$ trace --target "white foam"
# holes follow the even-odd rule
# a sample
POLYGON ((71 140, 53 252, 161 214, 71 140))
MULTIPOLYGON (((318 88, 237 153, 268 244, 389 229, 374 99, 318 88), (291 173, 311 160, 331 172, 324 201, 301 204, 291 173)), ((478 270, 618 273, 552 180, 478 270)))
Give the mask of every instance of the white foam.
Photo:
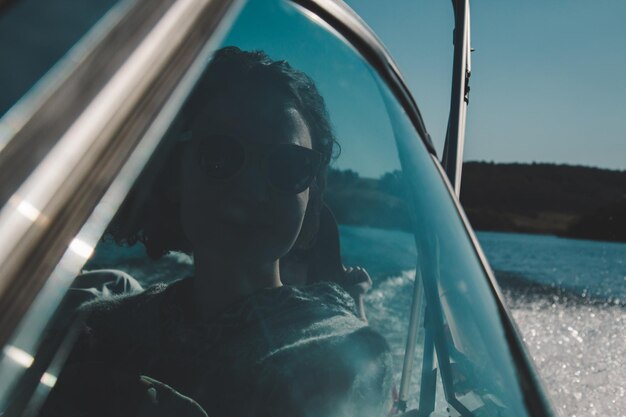
MULTIPOLYGON (((531 300, 515 297, 505 290, 505 299, 520 330, 553 405, 562 416, 626 416, 626 329, 626 309, 612 303, 601 305, 568 303, 559 297, 538 297, 531 300)), ((366 296, 367 314, 371 325, 383 333, 391 347, 397 369, 401 365, 404 352, 408 312, 412 291, 406 290, 413 285, 414 271, 409 270, 384 281, 366 296)), ((412 378, 414 394, 419 393, 418 378, 412 378)), ((399 368, 395 379, 399 380, 399 368)), ((422 355, 419 347, 417 355, 422 355)))
POLYGON ((614 305, 593 305, 556 303, 548 299, 536 299, 532 301, 519 301, 506 294, 514 318, 517 323, 554 406, 562 416, 626 416, 626 312, 625 308, 614 305))

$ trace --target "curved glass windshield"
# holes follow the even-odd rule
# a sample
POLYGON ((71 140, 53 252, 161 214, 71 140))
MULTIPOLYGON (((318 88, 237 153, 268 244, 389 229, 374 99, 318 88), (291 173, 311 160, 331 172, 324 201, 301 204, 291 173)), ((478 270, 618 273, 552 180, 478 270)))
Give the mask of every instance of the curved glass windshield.
POLYGON ((0 6, 0 50, 2 54, 0 65, 0 117, 6 113, 13 105, 42 79, 70 50, 111 8, 117 4, 119 0, 81 1, 64 0, 52 2, 32 0, 2 2, 0 6))
POLYGON ((88 260, 79 268, 57 268, 44 289, 47 298, 36 301, 9 345, 4 347, 0 370, 0 414, 30 410, 32 415, 51 416, 71 415, 306 416, 395 416, 411 410, 425 416, 527 416, 492 289, 435 158, 430 155, 401 106, 373 68, 340 36, 316 16, 289 2, 250 1, 210 60, 160 144, 94 249, 73 244, 67 252, 82 252, 88 260), (44 331, 34 331, 43 317, 47 317, 44 331), (415 317, 416 333, 409 332, 410 316, 415 317))

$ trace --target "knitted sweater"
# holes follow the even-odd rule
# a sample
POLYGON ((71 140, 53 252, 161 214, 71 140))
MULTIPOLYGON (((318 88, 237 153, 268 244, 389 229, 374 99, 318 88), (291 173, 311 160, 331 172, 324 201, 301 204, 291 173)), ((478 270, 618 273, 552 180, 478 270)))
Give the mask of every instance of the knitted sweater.
POLYGON ((261 291, 232 306, 209 323, 198 320, 191 301, 192 282, 190 278, 168 285, 158 284, 139 294, 92 302, 82 308, 86 316, 84 328, 47 406, 47 415, 137 416, 137 402, 130 389, 121 389, 120 376, 139 379, 139 375, 145 375, 167 384, 180 393, 197 401, 210 417, 277 416, 293 417, 384 416, 388 400, 391 370, 389 349, 384 339, 356 316, 353 299, 336 284, 321 283, 302 288, 285 286, 261 291))

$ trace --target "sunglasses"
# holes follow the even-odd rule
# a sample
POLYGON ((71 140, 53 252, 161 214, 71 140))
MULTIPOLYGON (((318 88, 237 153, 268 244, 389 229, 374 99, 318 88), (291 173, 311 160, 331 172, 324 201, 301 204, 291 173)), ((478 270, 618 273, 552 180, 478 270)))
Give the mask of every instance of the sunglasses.
POLYGON ((308 188, 315 179, 319 171, 323 158, 320 152, 294 144, 278 144, 261 147, 246 145, 232 136, 222 135, 212 135, 201 140, 199 151, 199 164, 209 178, 215 181, 225 181, 235 178, 243 169, 254 154, 259 154, 262 165, 262 173, 270 185, 281 192, 288 194, 299 194, 308 188))

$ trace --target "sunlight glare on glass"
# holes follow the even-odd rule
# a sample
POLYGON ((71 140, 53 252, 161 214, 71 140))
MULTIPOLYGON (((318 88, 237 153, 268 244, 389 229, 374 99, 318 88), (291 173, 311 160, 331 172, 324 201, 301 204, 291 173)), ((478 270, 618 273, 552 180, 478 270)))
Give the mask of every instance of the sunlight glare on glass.
POLYGON ((37 208, 27 201, 23 200, 17 205, 17 211, 25 217, 31 221, 34 222, 40 217, 41 213, 37 208))
POLYGON ((94 251, 94 247, 79 239, 75 237, 70 244, 69 247, 73 252, 82 257, 86 259, 90 258, 94 251))
POLYGON ((34 361, 33 356, 22 350, 14 346, 9 345, 4 348, 4 354, 15 362, 22 366, 26 368, 30 367, 34 361))
MULTIPOLYGON (((18 364, 24 368, 28 368, 32 365, 34 361, 34 357, 23 350, 14 346, 9 345, 4 348, 4 354, 18 364)), ((40 381, 41 383, 51 388, 55 385, 57 381, 57 377, 47 372, 42 375, 40 381)))
POLYGON ((57 377, 53 375, 46 372, 42 376, 40 380, 41 383, 51 388, 55 385, 57 381, 57 377))

